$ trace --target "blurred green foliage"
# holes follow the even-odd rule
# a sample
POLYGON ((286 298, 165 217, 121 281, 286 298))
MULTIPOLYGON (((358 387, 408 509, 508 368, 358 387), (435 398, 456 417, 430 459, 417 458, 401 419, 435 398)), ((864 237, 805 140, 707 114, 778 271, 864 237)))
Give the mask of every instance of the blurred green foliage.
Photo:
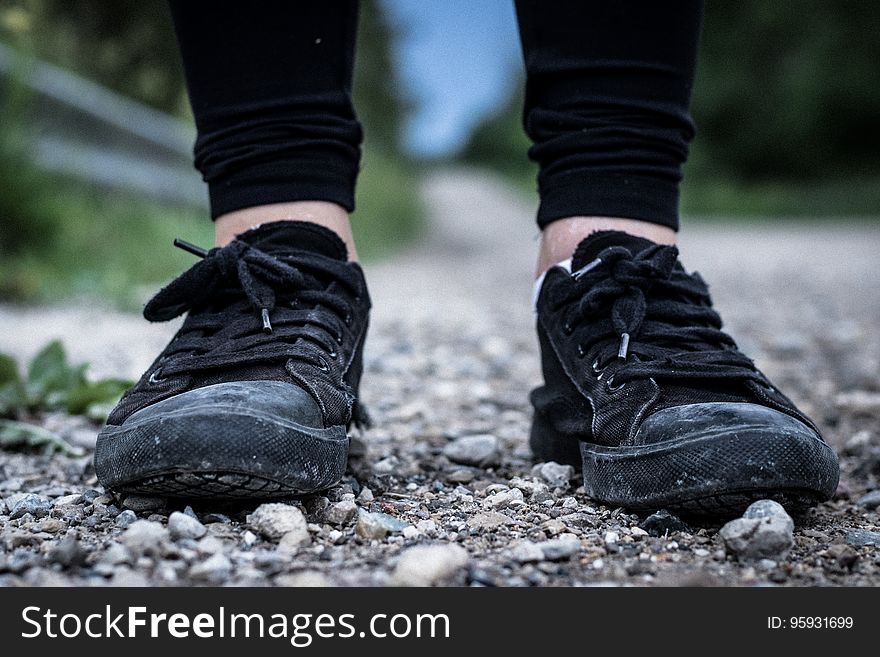
MULTIPOLYGON (((796 3, 772 3, 756 0, 725 3, 708 1, 692 109, 698 132, 686 170, 682 193, 682 212, 694 215, 795 215, 818 216, 847 215, 880 215, 880 37, 880 3, 868 0, 829 2, 806 0, 796 3)), ((513 87, 508 101, 478 127, 460 157, 467 162, 486 165, 504 173, 520 187, 534 193, 536 168, 524 156, 529 143, 521 128, 522 84, 513 87)))
MULTIPOLYGON (((15 84, 6 86, 0 100, 0 181, 13 181, 0 190, 0 299, 56 301, 76 296, 98 297, 129 310, 139 307, 159 283, 181 272, 192 263, 192 257, 170 246, 175 236, 209 247, 214 237, 204 210, 162 204, 134 195, 90 186, 34 167, 28 157, 29 140, 27 119, 30 98, 15 84)), ((188 109, 176 43, 165 0, 5 0, 0 7, 0 39, 22 51, 68 69, 157 108, 186 118, 188 109)), ((414 237, 419 231, 422 212, 418 197, 418 172, 398 150, 398 128, 407 104, 397 92, 389 43, 392 35, 374 0, 362 2, 355 91, 359 113, 370 137, 364 149, 354 224, 360 255, 367 259, 383 256, 414 237)))

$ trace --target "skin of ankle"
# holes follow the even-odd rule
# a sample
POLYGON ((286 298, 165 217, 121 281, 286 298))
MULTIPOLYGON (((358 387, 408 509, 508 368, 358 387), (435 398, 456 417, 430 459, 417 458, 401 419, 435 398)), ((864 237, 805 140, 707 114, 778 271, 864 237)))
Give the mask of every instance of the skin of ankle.
POLYGON ((625 218, 576 216, 560 219, 552 222, 543 229, 535 274, 536 278, 552 266, 571 257, 579 243, 590 234, 600 231, 614 230, 645 238, 657 243, 671 245, 676 243, 677 234, 672 228, 643 221, 625 218))
POLYGON ((342 206, 331 202, 321 201, 296 201, 253 206, 218 216, 214 223, 215 233, 215 245, 219 247, 227 245, 235 236, 259 225, 278 221, 293 220, 315 223, 333 231, 341 238, 347 247, 349 261, 358 261, 357 253, 348 213, 342 206))

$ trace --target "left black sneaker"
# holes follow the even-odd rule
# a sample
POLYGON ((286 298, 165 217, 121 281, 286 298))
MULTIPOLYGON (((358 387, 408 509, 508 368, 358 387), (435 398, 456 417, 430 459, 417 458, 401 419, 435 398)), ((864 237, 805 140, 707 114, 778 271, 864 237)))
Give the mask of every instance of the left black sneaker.
POLYGON ((722 329, 721 318, 712 308, 707 286, 698 274, 688 274, 678 261, 678 249, 614 231, 595 233, 580 243, 569 267, 556 265, 545 274, 536 302, 537 322, 545 384, 532 392, 531 400, 535 410, 530 443, 536 458, 583 465, 585 493, 600 502, 636 510, 669 509, 684 513, 718 515, 739 512, 756 499, 771 498, 797 510, 830 498, 838 484, 839 466, 835 452, 821 439, 817 427, 771 384, 722 329))

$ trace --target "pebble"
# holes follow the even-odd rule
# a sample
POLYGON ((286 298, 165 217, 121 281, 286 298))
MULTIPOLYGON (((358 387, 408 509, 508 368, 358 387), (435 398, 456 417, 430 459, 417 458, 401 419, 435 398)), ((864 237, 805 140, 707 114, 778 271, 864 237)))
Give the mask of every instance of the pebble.
POLYGON ((859 553, 849 545, 845 544, 835 544, 826 549, 826 554, 834 560, 838 566, 846 570, 852 570, 859 559, 859 553))
POLYGON ((300 547, 311 544, 311 537, 306 527, 295 529, 284 534, 278 541, 278 546, 280 550, 291 552, 296 552, 300 547))
POLYGON ((476 513, 469 517, 466 522, 467 526, 476 530, 493 530, 505 525, 514 524, 515 522, 512 518, 502 513, 494 511, 476 513))
POLYGON ((690 528, 680 518, 666 510, 660 510, 649 516, 638 526, 652 536, 657 537, 662 537, 668 534, 678 532, 689 532, 690 528))
POLYGON ((201 538, 207 533, 207 528, 197 519, 183 512, 174 511, 168 518, 168 530, 173 540, 190 539, 196 540, 201 538))
POLYGON ((129 495, 122 503, 124 508, 137 512, 142 512, 151 511, 164 508, 165 504, 165 500, 161 498, 155 497, 135 495, 129 495))
POLYGON ((387 534, 401 532, 407 527, 412 525, 388 514, 377 512, 369 512, 361 508, 358 513, 358 519, 355 528, 356 534, 362 538, 367 539, 383 539, 387 534))
POLYGON ((551 561, 557 561, 569 558, 579 552, 581 548, 581 543, 577 536, 570 534, 563 534, 556 538, 538 544, 543 553, 544 559, 551 561))
POLYGON ((149 556, 162 554, 165 549, 165 544, 168 538, 168 531, 160 523, 147 520, 137 520, 129 526, 119 538, 120 542, 124 545, 135 558, 145 555, 149 556))
POLYGON ((880 545, 880 532, 869 531, 867 530, 856 529, 847 531, 846 540, 849 545, 859 547, 871 545, 880 545))
POLYGON ((126 528, 138 520, 137 516, 135 512, 131 510, 125 510, 118 514, 115 519, 115 523, 118 527, 122 528, 126 528))
POLYGON ((494 509, 501 509, 513 506, 523 505, 524 501, 524 496, 521 490, 517 488, 507 490, 498 492, 485 498, 482 503, 483 507, 494 509))
POLYGON ((270 540, 277 541, 290 532, 297 532, 300 536, 307 535, 306 519, 298 507, 279 503, 263 503, 255 511, 247 516, 247 523, 259 534, 270 540))
POLYGON ((402 553, 391 576, 390 583, 396 586, 432 586, 448 583, 459 578, 463 579, 469 560, 468 552, 463 548, 454 544, 435 544, 437 545, 416 546, 408 548, 402 553))
POLYGON ((728 552, 745 559, 757 559, 775 557, 785 554, 792 547, 794 522, 781 505, 771 500, 759 500, 748 507, 742 517, 729 522, 722 527, 719 534, 728 552))
POLYGON ((571 479, 574 477, 575 471, 574 466, 560 464, 553 461, 537 464, 531 469, 531 474, 542 479, 554 488, 567 488, 571 479))
POLYGON ((193 580, 215 585, 224 583, 230 576, 232 572, 233 565, 229 558, 219 552, 211 556, 202 562, 195 564, 190 568, 189 573, 193 580))
POLYGON ((343 500, 332 505, 325 511, 324 520, 328 523, 333 525, 342 526, 346 525, 353 521, 358 512, 358 506, 354 501, 348 500, 343 500))
POLYGON ((48 560, 53 563, 57 563, 67 568, 75 568, 84 564, 88 555, 88 553, 81 544, 76 535, 72 534, 68 534, 55 545, 49 552, 47 556, 48 560))
POLYGON ((463 436, 455 439, 443 448, 443 455, 453 462, 464 465, 483 467, 498 465, 500 459, 499 442, 496 436, 489 434, 463 436))
POLYGON ((76 505, 82 503, 83 499, 82 494, 77 493, 59 497, 54 500, 53 505, 56 507, 61 507, 71 505, 76 505))
POLYGON ((876 490, 868 493, 859 498, 857 502, 858 505, 869 510, 877 509, 880 505, 880 490, 876 490))
POLYGON ((35 518, 43 518, 50 512, 52 504, 50 500, 43 496, 31 493, 27 493, 20 497, 11 508, 10 518, 15 519, 20 518, 26 514, 30 514, 35 518))

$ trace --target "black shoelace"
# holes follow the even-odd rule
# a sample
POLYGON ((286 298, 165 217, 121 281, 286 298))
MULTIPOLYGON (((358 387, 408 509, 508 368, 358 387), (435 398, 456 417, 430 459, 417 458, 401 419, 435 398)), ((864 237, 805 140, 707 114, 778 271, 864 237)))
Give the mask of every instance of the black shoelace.
POLYGON ((227 246, 206 251, 180 241, 175 244, 203 258, 162 290, 145 306, 144 315, 149 321, 166 321, 192 310, 181 330, 164 355, 161 367, 163 377, 180 372, 237 364, 250 364, 289 358, 305 359, 322 369, 327 369, 327 361, 313 349, 291 350, 291 344, 307 342, 316 346, 331 358, 335 358, 352 319, 352 308, 344 296, 329 286, 334 282, 347 289, 351 297, 358 298, 358 275, 344 262, 306 252, 296 252, 279 256, 270 255, 239 240, 235 240, 227 246))
POLYGON ((556 309, 565 307, 563 331, 585 341, 578 344, 579 355, 592 361, 593 372, 602 372, 615 362, 619 365, 605 382, 609 389, 615 389, 634 379, 715 379, 764 381, 763 377, 749 358, 739 352, 733 339, 721 330, 721 318, 712 308, 707 286, 697 274, 690 275, 676 265, 678 252, 675 246, 654 245, 635 255, 623 247, 611 247, 602 251, 596 259, 572 273, 573 283, 566 295, 555 303, 556 309))

